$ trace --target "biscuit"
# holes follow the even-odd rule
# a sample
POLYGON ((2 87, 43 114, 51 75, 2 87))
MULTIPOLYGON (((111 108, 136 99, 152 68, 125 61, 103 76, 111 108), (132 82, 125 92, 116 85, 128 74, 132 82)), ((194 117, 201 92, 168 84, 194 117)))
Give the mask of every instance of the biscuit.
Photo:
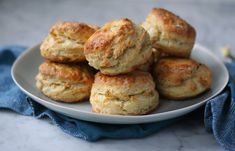
POLYGON ((51 61, 59 62, 63 63, 72 62, 79 62, 84 61, 86 60, 84 54, 84 44, 87 40, 98 28, 99 27, 89 25, 84 23, 74 22, 64 22, 60 21, 55 24, 50 30, 49 34, 48 35, 41 45, 40 50, 41 48, 41 55, 45 58, 51 61))
POLYGON ((39 72, 37 76, 36 77, 36 87, 44 94, 50 98, 56 100, 56 101, 69 102, 78 102, 89 98, 91 87, 94 80, 94 78, 93 74, 89 71, 89 67, 84 64, 76 65, 61 64, 57 63, 47 62, 45 62, 39 66, 39 72))
POLYGON ((198 63, 195 61, 190 59, 170 58, 166 58, 162 59, 155 65, 154 70, 154 75, 157 85, 157 89, 159 92, 159 94, 165 97, 170 99, 179 100, 196 96, 204 92, 209 89, 212 83, 212 76, 211 72, 207 66, 203 64, 198 63))
POLYGON ((130 72, 136 69, 141 65, 147 62, 152 55, 150 39, 148 34, 142 26, 137 25, 128 19, 120 19, 118 20, 111 21, 107 23, 93 34, 88 40, 85 44, 84 50, 85 56, 91 66, 99 70, 104 74, 113 75, 121 74, 130 72))
POLYGON ((154 110, 159 104, 159 97, 158 93, 155 89, 155 84, 150 74, 146 72, 139 71, 135 71, 127 74, 117 75, 115 76, 105 75, 99 72, 95 75, 95 80, 91 91, 90 102, 92 106, 92 111, 103 114, 129 115, 139 115, 146 114, 154 110))
POLYGON ((172 56, 184 57, 188 58, 194 45, 196 36, 196 32, 194 28, 184 20, 171 12, 161 8, 153 8, 151 12, 149 14, 144 22, 143 21, 142 26, 146 29, 150 36, 151 42, 153 47, 159 50, 172 56))

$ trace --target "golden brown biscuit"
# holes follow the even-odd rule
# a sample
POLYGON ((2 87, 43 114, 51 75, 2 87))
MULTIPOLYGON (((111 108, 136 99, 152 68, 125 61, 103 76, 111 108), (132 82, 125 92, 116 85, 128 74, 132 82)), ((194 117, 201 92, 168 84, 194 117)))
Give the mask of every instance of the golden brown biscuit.
POLYGON ((94 79, 93 74, 89 71, 89 67, 84 64, 76 65, 61 64, 57 63, 48 62, 44 62, 44 63, 40 65, 38 74, 36 77, 36 87, 40 90, 47 96, 52 99, 59 101, 66 102, 78 102, 89 98, 91 87, 94 79))
POLYGON ((114 76, 105 75, 99 72, 95 75, 95 80, 91 91, 90 102, 92 106, 92 111, 103 114, 109 114, 130 115, 137 115, 146 114, 150 112, 156 108, 159 104, 159 98, 158 93, 155 89, 155 84, 150 74, 146 72, 136 71, 130 73, 114 76))
POLYGON ((163 59, 162 59, 155 65, 154 70, 154 74, 156 78, 157 90, 158 88, 159 93, 167 98, 172 99, 179 100, 187 98, 193 97, 202 93, 210 88, 212 81, 212 76, 211 72, 207 66, 203 64, 197 63, 196 61, 189 59, 169 58, 165 58, 163 59))
POLYGON ((138 68, 139 65, 146 63, 149 58, 150 58, 152 53, 150 41, 148 33, 141 26, 137 25, 128 19, 122 19, 118 20, 114 20, 107 23, 93 34, 88 40, 85 44, 85 50, 84 50, 86 58, 91 66, 95 68, 100 70, 103 74, 114 75, 130 72, 138 68))
POLYGON ((64 22, 60 21, 62 22, 57 22, 50 30, 49 34, 48 35, 41 45, 40 50, 41 48, 41 55, 47 59, 52 61, 65 63, 68 62, 78 62, 85 61, 84 50, 84 44, 87 40, 98 28, 99 27, 89 25, 84 23, 74 22, 64 22))
POLYGON ((146 29, 150 36, 151 42, 153 47, 159 50, 172 56, 184 57, 188 58, 194 45, 196 36, 196 32, 194 28, 184 20, 179 17, 171 12, 161 8, 153 8, 151 12, 149 14, 146 19, 142 24, 142 26, 146 29))

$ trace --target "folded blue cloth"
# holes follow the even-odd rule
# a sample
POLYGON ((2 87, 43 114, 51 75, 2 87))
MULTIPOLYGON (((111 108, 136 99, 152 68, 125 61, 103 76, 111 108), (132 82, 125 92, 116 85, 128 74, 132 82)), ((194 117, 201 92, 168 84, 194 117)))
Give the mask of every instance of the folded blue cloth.
MULTIPOLYGON (((14 61, 19 54, 25 49, 25 47, 15 46, 10 46, 8 47, 0 47, 0 108, 4 108, 14 110, 14 111, 23 115, 33 116, 37 118, 48 117, 52 120, 54 124, 70 135, 90 141, 95 141, 104 138, 126 139, 127 138, 138 138, 150 135, 178 120, 180 118, 159 122, 145 124, 123 125, 119 125, 103 124, 95 123, 74 119, 60 114, 50 110, 34 101, 30 98, 23 94, 16 86, 13 82, 11 78, 10 73, 11 66, 14 61)), ((213 99, 207 102, 204 116, 205 126, 208 131, 213 132, 214 135, 219 144, 227 150, 235 151, 235 105, 234 101, 235 95, 235 86, 234 81, 230 77, 230 81, 228 85, 222 93, 213 99)), ((235 63, 231 63, 226 65, 230 72, 231 77, 235 77, 235 63)))
POLYGON ((231 151, 235 151, 235 62, 230 62, 232 63, 226 63, 227 69, 229 70, 230 78, 228 85, 226 87, 223 92, 214 98, 207 102, 205 109, 204 120, 205 126, 208 132, 212 132, 218 143, 226 150, 231 151))

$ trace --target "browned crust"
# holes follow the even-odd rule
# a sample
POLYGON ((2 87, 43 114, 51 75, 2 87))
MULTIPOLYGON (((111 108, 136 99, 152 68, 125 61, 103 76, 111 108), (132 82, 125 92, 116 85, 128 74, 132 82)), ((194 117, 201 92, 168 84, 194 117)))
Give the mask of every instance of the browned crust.
POLYGON ((184 37, 187 38, 191 39, 192 38, 194 39, 196 35, 196 32, 194 28, 184 20, 178 16, 171 12, 165 9, 161 8, 153 8, 149 15, 153 15, 159 23, 160 21, 163 26, 164 26, 164 30, 170 32, 172 32, 176 34, 184 37))
MULTIPOLYGON (((154 67, 154 75, 156 79, 157 87, 159 91, 160 95, 164 96, 166 98, 174 100, 181 100, 194 97, 210 89, 210 88, 212 81, 212 74, 207 66, 203 64, 198 63, 194 60, 190 59, 174 58, 162 58, 154 67), (198 89, 196 84, 193 82, 187 85, 187 89, 191 91, 190 95, 181 95, 177 96, 167 92, 166 90, 169 88, 173 88, 177 89, 179 85, 180 86, 184 85, 186 81, 197 78, 196 79, 197 83, 201 85, 204 89, 203 91, 198 89)), ((183 91, 182 94, 184 93, 183 91)))
POLYGON ((189 59, 171 58, 162 58, 157 64, 155 68, 156 74, 158 77, 158 82, 165 83, 163 84, 167 83, 163 80, 161 80, 161 78, 170 80, 169 83, 175 86, 182 84, 184 81, 192 77, 194 73, 198 68, 200 64, 199 65, 196 61, 189 59))
MULTIPOLYGON (((112 55, 112 51, 108 51, 107 47, 111 47, 110 46, 114 41, 114 39, 118 37, 120 39, 117 41, 121 41, 125 39, 126 37, 131 36, 135 34, 134 27, 134 25, 132 21, 126 18, 122 18, 124 19, 116 20, 115 20, 108 22, 102 27, 98 30, 89 38, 84 47, 85 51, 85 54, 87 54, 99 51, 105 51, 105 56, 109 56, 112 55), (117 27, 118 25, 119 29, 115 31, 112 31, 112 28, 116 26, 117 27)), ((117 58, 121 56, 123 54, 120 52, 113 57, 117 58)), ((126 45, 122 45, 123 48, 127 47, 127 44, 130 48, 131 43, 127 43, 126 45)))
POLYGON ((184 20, 178 16, 171 12, 162 8, 153 8, 148 15, 146 19, 142 24, 142 26, 148 31, 151 40, 152 46, 160 51, 165 53, 171 56, 175 56, 189 58, 196 39, 196 32, 194 28, 184 20))
POLYGON ((39 72, 44 75, 53 76, 59 79, 65 80, 69 80, 84 83, 92 83, 94 80, 93 74, 89 72, 86 66, 87 65, 80 64, 82 65, 69 64, 65 64, 55 63, 47 61, 43 63, 39 66, 39 72))
POLYGON ((50 30, 49 34, 54 35, 60 35, 65 36, 69 38, 74 39, 74 40, 79 39, 84 42, 100 27, 97 26, 89 25, 85 23, 80 22, 66 21, 58 21, 55 25, 54 24, 50 30))
POLYGON ((152 81, 152 77, 150 73, 146 72, 138 71, 134 71, 134 72, 126 74, 117 75, 113 76, 106 75, 101 73, 101 72, 96 73, 95 78, 95 83, 101 83, 111 85, 117 85, 115 86, 124 85, 130 85, 134 83, 150 83, 148 82, 152 81))
POLYGON ((85 61, 86 59, 84 55, 84 44, 88 39, 99 27, 94 26, 79 22, 58 21, 56 24, 52 26, 48 35, 41 45, 40 47, 41 53, 41 55, 49 60, 59 62, 78 62, 85 61))

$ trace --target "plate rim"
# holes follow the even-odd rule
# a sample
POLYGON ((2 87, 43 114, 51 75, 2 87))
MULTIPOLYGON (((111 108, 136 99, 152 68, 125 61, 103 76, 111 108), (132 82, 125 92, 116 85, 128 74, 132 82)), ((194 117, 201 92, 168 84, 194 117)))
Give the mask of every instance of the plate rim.
MULTIPOLYGON (((225 81, 219 90, 211 96, 207 98, 202 101, 189 106, 178 109, 173 110, 160 113, 133 116, 131 115, 124 115, 126 116, 120 115, 113 115, 99 114, 91 112, 78 110, 71 108, 42 99, 35 95, 27 91, 24 87, 20 85, 16 79, 15 75, 15 71, 18 64, 25 56, 32 51, 37 47, 41 44, 40 43, 36 45, 27 49, 19 56, 17 58, 14 62, 11 68, 11 76, 16 85, 20 88, 20 90, 40 104, 47 107, 56 112, 62 113, 58 111, 46 106, 45 104, 55 107, 58 109, 67 110, 75 112, 88 115, 89 116, 93 116, 102 117, 103 119, 114 118, 117 120, 136 119, 134 120, 145 118, 149 118, 150 120, 135 122, 128 122, 128 120, 124 122, 119 123, 115 122, 105 122, 102 120, 99 121, 95 120, 88 120, 83 118, 79 118, 73 117, 74 118, 82 120, 95 122, 97 123, 118 124, 128 124, 147 123, 159 121, 163 121, 161 120, 153 120, 156 116, 160 116, 169 114, 180 113, 180 112, 184 113, 190 111, 199 107, 204 104, 209 100, 213 98, 219 94, 225 87, 227 84, 229 80, 229 74, 227 68, 226 68, 224 63, 207 48, 197 43, 195 44, 194 48, 198 47, 198 49, 202 49, 202 50, 207 52, 215 61, 221 64, 223 69, 225 72, 223 73, 227 76, 225 77, 225 81)), ((170 117, 172 118, 167 118, 169 119, 174 118, 176 117, 170 117)), ((67 114, 67 116, 72 116, 67 114)), ((178 115, 181 116, 183 115, 178 115)))

